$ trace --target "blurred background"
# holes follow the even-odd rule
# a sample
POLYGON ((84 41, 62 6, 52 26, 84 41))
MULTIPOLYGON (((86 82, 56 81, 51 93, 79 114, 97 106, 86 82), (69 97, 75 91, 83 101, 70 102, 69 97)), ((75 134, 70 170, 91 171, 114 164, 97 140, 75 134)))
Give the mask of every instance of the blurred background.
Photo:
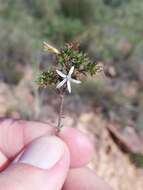
POLYGON ((90 138, 94 141, 95 149, 95 157, 89 165, 98 175, 102 177, 116 190, 132 190, 130 189, 142 190, 143 186, 143 1, 141 0, 0 0, 0 117, 11 117, 19 119, 35 120, 47 122, 56 123, 59 103, 59 99, 53 89, 38 89, 35 81, 40 71, 45 69, 52 61, 53 57, 43 51, 42 46, 44 40, 58 48, 62 47, 67 42, 78 41, 81 45, 81 49, 87 52, 93 61, 104 65, 104 71, 93 78, 89 78, 83 85, 73 87, 73 92, 71 96, 67 96, 65 103, 65 114, 64 125, 76 127, 88 134, 90 138))

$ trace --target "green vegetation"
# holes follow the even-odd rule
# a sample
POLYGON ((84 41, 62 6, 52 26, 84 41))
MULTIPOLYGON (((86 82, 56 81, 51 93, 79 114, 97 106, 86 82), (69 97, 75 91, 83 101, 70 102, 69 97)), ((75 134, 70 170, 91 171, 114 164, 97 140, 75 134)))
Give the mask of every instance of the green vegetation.
MULTIPOLYGON (((0 35, 3 36, 3 30, 6 34, 7 44, 9 41, 9 35, 11 36, 15 33, 20 36, 24 39, 19 39, 21 44, 21 48, 23 47, 22 40, 25 42, 27 38, 26 45, 31 47, 31 55, 35 49, 40 48, 41 41, 44 39, 51 41, 55 44, 60 45, 73 40, 79 40, 88 47, 91 46, 95 48, 94 53, 95 57, 99 57, 104 60, 111 59, 119 59, 126 58, 127 55, 117 46, 120 45, 121 41, 131 43, 133 49, 136 50, 141 43, 143 43, 142 34, 143 29, 142 25, 143 15, 143 4, 142 0, 94 0, 72 0, 70 1, 62 0, 7 0, 0 0, 0 26, 2 30, 0 35)), ((5 45, 5 41, 2 36, 0 39, 1 44, 5 45)), ((11 44, 14 42, 10 42, 11 44)), ((128 54, 129 52, 125 52, 128 54)))
MULTIPOLYGON (((58 50, 57 49, 52 52, 52 48, 55 49, 55 48, 50 46, 45 42, 44 41, 45 47, 45 51, 47 47, 48 54, 49 53, 50 53, 54 55, 56 60, 56 64, 55 62, 56 67, 61 70, 61 71, 67 75, 72 67, 74 68, 74 72, 73 73, 74 79, 85 80, 85 78, 89 75, 93 76, 94 75, 99 71, 101 70, 100 66, 95 63, 91 62, 89 58, 86 54, 81 51, 78 43, 66 43, 65 45, 60 51, 58 50)), ((55 66, 54 66, 49 69, 47 68, 46 70, 48 71, 43 71, 40 75, 37 80, 37 82, 40 87, 44 87, 48 86, 52 84, 56 84, 56 83, 61 81, 61 76, 56 72, 56 68, 54 68, 55 66)))
MULTIPOLYGON (((139 107, 141 100, 142 102, 141 94, 143 90, 142 82, 143 84, 143 36, 142 38, 143 30, 143 0, 0 0, 0 26, 1 30, 0 35, 0 78, 6 82, 12 84, 17 84, 22 77, 25 64, 35 64, 37 61, 35 57, 42 48, 41 46, 43 41, 47 41, 58 48, 67 42, 76 41, 80 42, 82 49, 87 51, 93 62, 102 61, 106 67, 113 67, 115 71, 115 75, 111 81, 109 78, 109 84, 103 82, 102 87, 98 81, 85 85, 85 89, 81 89, 82 93, 81 97, 93 100, 96 108, 98 101, 98 106, 103 108, 103 112, 110 116, 114 117, 116 115, 118 119, 123 121, 123 115, 126 121, 126 122, 131 121, 143 128, 143 126, 140 122, 141 114, 143 110, 142 106, 139 107)), ((39 61, 42 62, 43 60, 42 54, 39 61)))

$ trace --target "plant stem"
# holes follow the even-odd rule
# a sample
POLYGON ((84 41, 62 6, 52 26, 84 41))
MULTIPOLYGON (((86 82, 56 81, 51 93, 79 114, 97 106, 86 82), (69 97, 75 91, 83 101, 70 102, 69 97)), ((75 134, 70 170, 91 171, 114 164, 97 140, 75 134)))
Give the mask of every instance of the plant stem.
POLYGON ((62 126, 61 121, 62 123, 63 110, 64 98, 64 94, 63 92, 60 96, 61 102, 60 100, 60 105, 58 119, 57 130, 59 131, 62 126))

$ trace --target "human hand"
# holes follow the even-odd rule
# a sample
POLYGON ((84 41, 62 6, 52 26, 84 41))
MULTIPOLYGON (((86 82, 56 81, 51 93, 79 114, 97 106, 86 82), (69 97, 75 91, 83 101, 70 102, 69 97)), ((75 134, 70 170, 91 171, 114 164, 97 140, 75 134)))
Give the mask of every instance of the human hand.
POLYGON ((30 122, 18 120, 6 119, 1 119, 0 124, 0 190, 62 190, 112 190, 108 185, 85 166, 91 159, 93 155, 93 148, 91 143, 86 136, 77 130, 78 129, 70 128, 62 129, 58 137, 55 136, 56 132, 56 129, 47 124, 35 122, 30 122))

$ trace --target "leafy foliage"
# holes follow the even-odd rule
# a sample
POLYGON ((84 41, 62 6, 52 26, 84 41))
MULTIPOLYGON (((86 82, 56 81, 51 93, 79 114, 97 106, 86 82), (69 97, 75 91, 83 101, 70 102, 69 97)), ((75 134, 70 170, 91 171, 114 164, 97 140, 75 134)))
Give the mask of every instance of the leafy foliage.
POLYGON ((80 73, 84 75, 90 74, 91 75, 96 74, 97 70, 98 72, 99 66, 95 63, 91 62, 89 58, 86 54, 81 51, 80 50, 79 44, 73 43, 69 43, 71 44, 66 44, 64 48, 61 51, 61 53, 59 57, 59 62, 65 71, 68 72, 71 67, 74 66, 76 70, 75 71, 75 72, 80 73))
MULTIPOLYGON (((93 75, 97 73, 100 69, 99 65, 96 64, 91 62, 87 56, 86 54, 81 51, 80 52, 79 44, 75 43, 69 43, 71 44, 66 44, 60 51, 56 51, 60 53, 57 53, 56 55, 54 46, 53 48, 53 52, 57 58, 56 57, 57 63, 57 67, 58 67, 66 74, 68 74, 69 70, 73 65, 75 69, 73 74, 75 79, 79 79, 81 80, 87 76, 87 74, 93 75)), ((50 69, 46 72, 42 72, 37 81, 40 87, 45 87, 52 84, 55 84, 60 81, 61 78, 60 77, 53 69, 50 69)), ((50 45, 50 52, 52 51, 52 47, 50 45)), ((49 49, 47 43, 47 50, 49 49)), ((43 45, 46 46, 46 43, 43 45)))
POLYGON ((54 84, 58 82, 58 78, 59 78, 55 71, 53 70, 48 69, 50 70, 46 71, 45 71, 41 73, 36 82, 37 82, 37 84, 41 87, 45 88, 49 85, 50 85, 54 84))

